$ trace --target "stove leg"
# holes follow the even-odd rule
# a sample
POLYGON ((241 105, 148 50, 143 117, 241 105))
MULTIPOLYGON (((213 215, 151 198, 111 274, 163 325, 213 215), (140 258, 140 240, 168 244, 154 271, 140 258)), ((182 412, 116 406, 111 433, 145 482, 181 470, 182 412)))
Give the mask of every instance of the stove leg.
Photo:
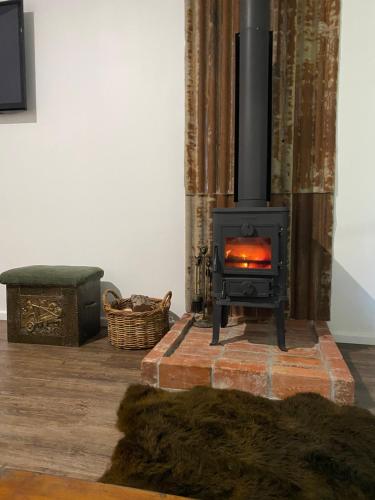
POLYGON ((224 328, 228 325, 229 315, 229 306, 222 306, 221 319, 221 327, 224 328))
POLYGON ((279 306, 275 310, 276 321, 278 346, 281 351, 287 351, 285 339, 285 327, 284 306, 284 302, 280 302, 279 306))
POLYGON ((210 345, 214 346, 219 344, 219 339, 221 323, 222 315, 222 306, 215 304, 214 303, 213 310, 213 333, 212 340, 210 345))

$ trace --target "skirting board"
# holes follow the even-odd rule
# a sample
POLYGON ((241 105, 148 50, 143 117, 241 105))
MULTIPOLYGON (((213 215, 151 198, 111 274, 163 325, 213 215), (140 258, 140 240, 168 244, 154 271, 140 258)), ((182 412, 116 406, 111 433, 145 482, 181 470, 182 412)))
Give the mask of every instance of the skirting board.
POLYGON ((334 338, 337 343, 359 344, 364 345, 375 345, 375 331, 373 335, 369 335, 369 332, 359 333, 355 334, 347 332, 340 333, 332 333, 334 338))
POLYGON ((0 311, 0 321, 6 321, 7 319, 7 315, 6 311, 0 311))

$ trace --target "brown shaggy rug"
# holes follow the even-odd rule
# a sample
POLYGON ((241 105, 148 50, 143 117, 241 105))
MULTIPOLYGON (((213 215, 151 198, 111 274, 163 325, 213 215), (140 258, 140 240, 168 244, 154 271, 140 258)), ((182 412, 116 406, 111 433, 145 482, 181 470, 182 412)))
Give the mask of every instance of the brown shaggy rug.
POLYGON ((136 384, 128 389, 118 411, 118 428, 126 435, 118 443, 113 454, 111 467, 99 481, 130 486, 201 499, 341 499, 375 499, 375 418, 368 411, 353 407, 341 407, 315 394, 300 394, 282 401, 273 401, 238 391, 198 387, 186 392, 171 393, 136 384))

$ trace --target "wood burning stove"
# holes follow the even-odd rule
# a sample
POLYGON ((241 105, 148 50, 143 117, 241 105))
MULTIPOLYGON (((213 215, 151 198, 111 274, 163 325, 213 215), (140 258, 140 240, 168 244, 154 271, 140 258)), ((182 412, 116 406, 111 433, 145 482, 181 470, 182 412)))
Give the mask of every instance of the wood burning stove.
POLYGON ((229 305, 252 307, 271 308, 275 310, 278 342, 280 349, 285 350, 284 306, 287 296, 286 290, 287 276, 287 255, 288 209, 284 207, 276 208, 266 206, 269 200, 272 115, 272 91, 271 60, 272 36, 269 30, 270 4, 268 0, 241 0, 240 6, 241 18, 241 30, 237 40, 236 142, 235 197, 237 208, 213 210, 213 330, 212 346, 219 342, 220 327, 227 324, 229 305))
POLYGON ((271 308, 275 309, 277 322, 278 344, 281 349, 285 350, 284 321, 284 305, 287 298, 286 290, 287 268, 287 242, 288 212, 287 208, 254 207, 250 208, 214 209, 213 284, 214 314, 213 339, 212 343, 216 345, 219 340, 220 326, 226 326, 229 305, 271 308))

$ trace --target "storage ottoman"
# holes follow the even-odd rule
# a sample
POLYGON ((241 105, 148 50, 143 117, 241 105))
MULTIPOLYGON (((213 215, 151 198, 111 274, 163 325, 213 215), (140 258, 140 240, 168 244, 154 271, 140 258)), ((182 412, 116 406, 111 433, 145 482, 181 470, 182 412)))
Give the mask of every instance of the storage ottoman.
POLYGON ((95 267, 69 266, 31 266, 9 270, 0 275, 0 283, 7 284, 7 320, 8 342, 15 342, 70 346, 79 346, 91 337, 95 336, 100 330, 100 279, 104 273, 102 269, 95 267))

